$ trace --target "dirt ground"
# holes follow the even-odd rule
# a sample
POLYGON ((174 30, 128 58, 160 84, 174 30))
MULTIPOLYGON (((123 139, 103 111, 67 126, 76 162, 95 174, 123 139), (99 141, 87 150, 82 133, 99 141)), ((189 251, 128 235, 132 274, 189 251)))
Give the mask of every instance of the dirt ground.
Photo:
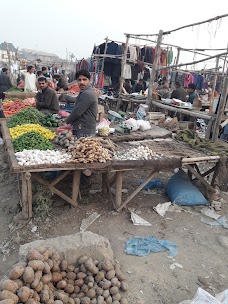
MULTIPOLYGON (((130 304, 154 304, 161 303, 168 304, 177 303, 193 297, 198 287, 201 286, 212 294, 220 292, 228 288, 228 242, 222 242, 221 237, 228 237, 228 230, 219 226, 212 227, 201 222, 201 216, 200 211, 203 207, 186 208, 181 212, 167 212, 164 217, 159 216, 153 209, 158 203, 167 202, 169 198, 161 191, 150 195, 140 192, 128 206, 137 214, 152 224, 152 227, 134 226, 130 218, 130 212, 126 210, 119 213, 114 212, 108 195, 105 196, 99 193, 91 194, 87 191, 82 191, 82 200, 77 210, 66 204, 57 197, 53 197, 53 207, 45 218, 34 217, 30 222, 14 223, 12 218, 17 214, 19 198, 17 190, 17 176, 9 174, 7 159, 1 144, 0 149, 0 262, 0 279, 4 277, 9 269, 18 259, 19 245, 38 239, 42 239, 79 232, 81 221, 95 211, 101 215, 88 229, 109 239, 116 260, 120 263, 129 283, 130 289, 127 296, 130 304), (159 239, 164 239, 176 243, 178 248, 178 255, 173 259, 168 258, 168 251, 160 253, 151 253, 145 257, 139 257, 125 254, 125 243, 131 236, 153 236, 159 239), (174 262, 180 264, 184 268, 169 269, 174 262), (37 225, 36 232, 30 231, 37 225)), ((145 176, 145 171, 138 171, 137 174, 130 173, 124 181, 124 186, 130 193, 138 184, 140 179, 145 176)), ((221 214, 228 217, 228 193, 223 192, 222 195, 224 199, 221 214)), ((93 176, 93 182, 92 189, 100 189, 100 182, 101 178, 98 174, 93 176)), ((166 182, 172 173, 160 173, 159 178, 166 182)))

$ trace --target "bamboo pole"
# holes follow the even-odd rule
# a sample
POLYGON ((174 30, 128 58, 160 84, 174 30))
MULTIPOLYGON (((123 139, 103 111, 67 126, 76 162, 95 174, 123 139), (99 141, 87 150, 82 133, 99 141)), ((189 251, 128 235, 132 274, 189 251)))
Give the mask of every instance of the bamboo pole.
POLYGON ((226 102, 228 86, 228 69, 227 69, 225 77, 223 83, 223 88, 221 96, 220 94, 220 99, 215 124, 212 136, 212 140, 216 142, 218 141, 219 129, 223 114, 224 114, 224 109, 226 102))
POLYGON ((162 41, 162 39, 163 31, 161 30, 160 29, 157 40, 157 44, 155 50, 154 67, 152 69, 152 73, 150 77, 150 80, 148 89, 148 93, 147 100, 146 104, 149 105, 151 104, 153 91, 153 86, 156 75, 158 62, 159 51, 160 45, 162 41))
POLYGON ((121 94, 123 90, 123 85, 125 78, 125 72, 127 57, 128 46, 130 37, 128 34, 126 37, 126 40, 124 52, 121 64, 121 69, 120 86, 119 95, 117 103, 116 111, 118 111, 120 107, 121 99, 121 94))
MULTIPOLYGON (((209 113, 209 114, 213 114, 212 113, 214 102, 214 94, 216 87, 218 75, 216 73, 214 76, 214 79, 212 91, 212 99, 210 104, 209 113)), ((221 58, 217 57, 216 60, 216 65, 215 69, 217 69, 219 65, 219 59, 221 58)))
MULTIPOLYGON (((105 45, 104 54, 105 56, 107 52, 108 42, 108 37, 106 37, 105 40, 105 45)), ((103 58, 102 65, 100 73, 102 76, 104 69, 105 58, 103 58)))

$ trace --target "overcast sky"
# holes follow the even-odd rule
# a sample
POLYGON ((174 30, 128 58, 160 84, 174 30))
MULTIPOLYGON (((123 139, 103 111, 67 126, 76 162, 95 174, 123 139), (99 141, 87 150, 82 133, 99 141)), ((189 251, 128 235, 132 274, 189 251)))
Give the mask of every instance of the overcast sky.
MULTIPOLYGON (((19 0, 0 0, 1 6, 1 22, 0 41, 12 42, 16 47, 23 48, 29 48, 58 54, 60 57, 65 59, 67 52, 75 54, 76 58, 90 57, 94 44, 100 45, 106 36, 113 40, 124 41, 125 37, 123 33, 149 33, 156 33, 161 29, 165 31, 173 29, 180 26, 208 19, 220 15, 228 13, 228 0, 209 1, 199 0, 184 1, 178 0, 168 0, 158 1, 146 0, 142 1, 130 0, 117 0, 113 1, 103 0, 96 1, 88 0, 19 0)), ((228 20, 228 16, 218 21, 195 27, 181 30, 163 38, 163 42, 169 43, 189 48, 226 48, 228 40, 227 36, 228 20)), ((180 63, 196 59, 201 59, 200 55, 188 54, 183 52, 180 59, 180 63)), ((132 38, 131 43, 139 42, 132 38)), ((214 59, 206 67, 214 63, 214 59)), ((210 50, 206 53, 211 54, 210 50)))

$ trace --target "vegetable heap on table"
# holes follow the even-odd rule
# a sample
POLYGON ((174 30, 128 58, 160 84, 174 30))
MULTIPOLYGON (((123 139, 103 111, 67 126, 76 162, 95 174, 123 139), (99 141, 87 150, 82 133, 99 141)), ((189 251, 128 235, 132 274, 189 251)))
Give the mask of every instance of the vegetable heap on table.
POLYGON ((65 130, 61 132, 60 132, 57 137, 56 137, 54 141, 55 141, 55 143, 66 148, 72 148, 74 145, 77 139, 75 137, 71 131, 65 130))
POLYGON ((86 256, 79 257, 75 263, 71 264, 66 260, 60 258, 59 254, 50 249, 45 248, 41 246, 35 250, 29 251, 25 261, 18 262, 9 272, 9 279, 1 280, 1 285, 0 300, 2 304, 15 304, 19 303, 34 304, 38 303, 57 304, 128 304, 128 300, 124 297, 122 293, 128 291, 128 285, 122 272, 121 272, 119 264, 109 260, 105 260, 101 262, 97 260, 93 260, 86 256))
POLYGON ((20 88, 16 87, 11 87, 11 88, 6 91, 8 92, 23 92, 20 88))
POLYGON ((41 121, 41 122, 44 126, 53 127, 58 127, 58 122, 55 117, 51 114, 46 114, 41 121))
POLYGON ((17 138, 25 133, 33 131, 40 134, 41 135, 46 139, 49 140, 51 140, 55 138, 56 134, 48 129, 38 124, 26 124, 18 126, 11 128, 9 128, 10 136, 11 134, 12 139, 16 139, 17 138))
POLYGON ((7 122, 7 126, 10 128, 15 127, 18 125, 29 124, 39 124, 42 120, 44 116, 41 112, 36 109, 32 107, 30 107, 25 109, 24 109, 8 118, 7 122))
POLYGON ((4 102, 2 103, 3 107, 3 110, 5 117, 11 117, 9 116, 13 115, 18 112, 21 111, 21 110, 31 106, 31 105, 24 104, 24 103, 18 100, 15 101, 11 103, 7 102, 6 103, 4 102))
POLYGON ((19 152, 25 150, 31 150, 35 149, 40 150, 50 150, 54 148, 52 144, 40 134, 36 132, 32 131, 31 132, 27 132, 13 140, 13 144, 15 152, 19 152))
POLYGON ((85 163, 102 162, 103 163, 107 161, 107 160, 111 160, 111 152, 107 149, 102 147, 102 146, 99 139, 93 138, 79 138, 81 139, 77 140, 74 146, 70 148, 68 148, 68 152, 70 153, 72 157, 71 159, 66 161, 67 162, 81 163, 85 163))
POLYGON ((25 105, 35 106, 36 102, 36 99, 34 98, 27 98, 22 101, 25 105))
POLYGON ((45 164, 54 164, 65 163, 66 159, 70 159, 70 155, 63 151, 43 150, 25 150, 21 152, 16 152, 15 155, 20 166, 27 166, 45 164))

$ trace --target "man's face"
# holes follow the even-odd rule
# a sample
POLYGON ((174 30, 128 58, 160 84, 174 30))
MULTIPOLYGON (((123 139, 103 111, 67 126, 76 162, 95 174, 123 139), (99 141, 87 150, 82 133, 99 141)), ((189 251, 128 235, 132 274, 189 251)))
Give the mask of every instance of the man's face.
POLYGON ((77 79, 77 80, 80 90, 84 90, 89 86, 90 82, 90 80, 86 77, 82 75, 80 75, 77 79))
POLYGON ((40 89, 43 90, 46 88, 47 88, 48 84, 48 82, 43 81, 39 81, 38 84, 40 89))
POLYGON ((47 70, 43 70, 42 72, 43 74, 47 74, 47 70))
POLYGON ((190 88, 187 88, 187 92, 190 93, 192 93, 194 90, 190 88))
POLYGON ((34 67, 30 69, 29 72, 31 74, 33 74, 35 72, 35 68, 34 67))

